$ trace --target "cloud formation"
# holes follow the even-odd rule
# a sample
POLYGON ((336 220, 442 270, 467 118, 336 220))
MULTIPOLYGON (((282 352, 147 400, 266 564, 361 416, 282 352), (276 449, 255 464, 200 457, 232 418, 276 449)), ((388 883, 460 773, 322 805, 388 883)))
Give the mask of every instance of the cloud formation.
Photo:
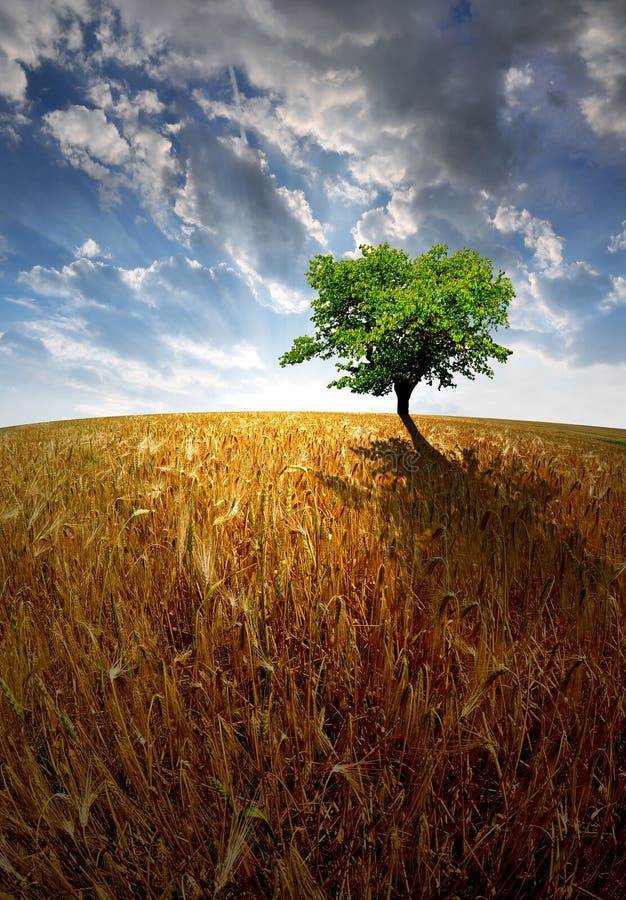
POLYGON ((523 235, 525 246, 533 250, 536 263, 539 268, 551 268, 561 265, 563 258, 563 238, 555 235, 552 226, 549 221, 532 216, 526 208, 520 211, 512 207, 499 206, 492 221, 496 229, 504 234, 519 233, 523 235))
POLYGON ((621 250, 626 250, 626 219, 622 223, 622 231, 614 235, 611 235, 608 247, 609 253, 615 253, 621 250))
POLYGON ((96 241, 91 238, 87 238, 78 248, 77 246, 75 253, 76 257, 82 257, 93 258, 109 256, 101 250, 96 241))
POLYGON ((619 373, 625 305, 621 255, 626 248, 621 186, 626 186, 623 152, 626 139, 626 12, 619 0, 496 0, 461 3, 362 0, 294 2, 286 0, 218 0, 210 4, 156 0, 58 0, 23 0, 0 11, 0 129, 8 139, 2 156, 7 212, 0 222, 0 241, 5 268, 0 359, 38 353, 56 373, 72 371, 95 391, 99 371, 116 399, 167 378, 189 389, 191 374, 226 368, 243 379, 247 370, 273 384, 267 360, 277 358, 290 334, 305 329, 308 292, 303 273, 314 254, 354 255, 360 243, 390 242, 418 254, 436 242, 475 247, 512 275, 518 296, 511 309, 511 342, 547 362, 550 356, 572 370, 611 362, 619 373), (52 201, 52 182, 66 199, 52 201))

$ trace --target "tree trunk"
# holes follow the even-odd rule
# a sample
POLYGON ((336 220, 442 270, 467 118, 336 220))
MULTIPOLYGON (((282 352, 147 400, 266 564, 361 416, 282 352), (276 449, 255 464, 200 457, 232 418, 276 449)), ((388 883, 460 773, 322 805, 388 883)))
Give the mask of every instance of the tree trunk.
POLYGON ((394 382, 394 389, 397 396, 397 411, 400 416, 409 416, 409 400, 415 384, 407 380, 402 379, 394 382))
POLYGON ((409 401, 413 390, 419 382, 405 379, 398 379, 394 384, 394 389, 398 399, 397 410, 400 417, 408 432, 416 454, 416 459, 421 461, 427 471, 429 466, 436 464, 446 466, 450 465, 445 457, 431 445, 421 433, 409 413, 409 401))

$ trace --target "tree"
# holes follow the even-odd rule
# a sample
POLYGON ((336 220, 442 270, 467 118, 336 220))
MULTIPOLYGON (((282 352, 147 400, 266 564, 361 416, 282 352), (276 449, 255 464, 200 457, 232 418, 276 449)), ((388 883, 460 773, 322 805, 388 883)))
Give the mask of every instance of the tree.
POLYGON ((493 377, 490 358, 504 363, 512 351, 494 342, 490 333, 499 326, 508 327, 507 310, 514 293, 511 282, 501 270, 494 278, 492 261, 467 248, 448 256, 448 246, 439 243, 413 260, 402 250, 392 248, 386 243, 376 247, 361 245, 361 258, 335 260, 332 255, 318 255, 311 260, 306 276, 309 283, 319 294, 312 302, 315 335, 295 338, 291 349, 279 358, 280 366, 300 363, 315 357, 326 359, 338 356, 337 369, 344 373, 327 387, 349 387, 352 392, 384 396, 393 389, 396 393, 398 415, 409 416, 409 398, 417 384, 438 382, 438 388, 455 387, 454 376, 458 374, 473 379, 477 373, 493 377))

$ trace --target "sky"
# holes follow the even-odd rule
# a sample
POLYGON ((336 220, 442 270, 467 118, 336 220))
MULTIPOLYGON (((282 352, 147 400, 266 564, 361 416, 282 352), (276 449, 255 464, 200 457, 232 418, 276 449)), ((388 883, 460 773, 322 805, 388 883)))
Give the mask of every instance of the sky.
POLYGON ((514 351, 506 365, 496 364, 495 378, 460 379, 455 390, 418 385, 410 402, 413 413, 507 418, 626 427, 626 5, 620 0, 385 0, 205 0, 0 0, 0 426, 80 417, 163 412, 275 409, 395 412, 395 397, 372 398, 325 387, 336 373, 332 362, 320 360, 281 370, 277 360, 299 334, 310 333, 310 290, 304 274, 314 255, 355 256, 360 245, 386 242, 417 256, 437 242, 478 250, 511 278, 516 294, 509 311, 510 328, 495 338, 514 351))

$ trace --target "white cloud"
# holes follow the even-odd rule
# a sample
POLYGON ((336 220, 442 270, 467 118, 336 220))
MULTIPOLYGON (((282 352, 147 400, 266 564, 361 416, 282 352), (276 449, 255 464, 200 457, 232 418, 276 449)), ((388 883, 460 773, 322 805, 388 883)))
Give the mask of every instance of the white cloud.
POLYGON ((155 402, 165 404, 163 408, 202 408, 210 397, 226 397, 234 379, 266 368, 254 341, 259 323, 264 333, 273 314, 260 312, 258 321, 254 320, 255 305, 246 297, 245 284, 233 269, 223 265, 207 268, 194 258, 180 257, 157 259, 150 266, 125 269, 83 257, 59 269, 35 266, 19 279, 39 295, 60 298, 63 302, 32 304, 27 319, 18 324, 16 333, 3 338, 0 351, 19 353, 20 359, 44 360, 57 386, 71 396, 90 395, 94 400, 80 401, 80 411, 103 415, 112 396, 123 410, 156 409, 155 402), (221 372, 229 372, 228 382, 224 381, 221 372))
POLYGON ((323 246, 327 246, 327 240, 325 232, 329 227, 314 218, 312 211, 303 191, 298 189, 294 190, 290 190, 285 187, 277 187, 277 193, 284 201, 288 209, 293 215, 304 227, 307 233, 323 246))
POLYGON ((376 191, 372 189, 368 189, 353 183, 344 178, 341 177, 337 178, 327 178, 324 182, 324 190, 329 199, 338 201, 345 206, 358 205, 365 205, 373 201, 376 195, 376 191))
MULTIPOLYGON (((84 384, 74 385, 82 394, 86 393, 91 396, 90 400, 75 401, 74 407, 77 417, 96 417, 119 416, 147 414, 155 414, 171 412, 171 398, 164 399, 163 395, 150 397, 143 393, 139 396, 130 394, 127 389, 113 390, 109 387, 99 389, 87 388, 84 384)), ((67 387, 72 387, 71 382, 67 387)))
POLYGON ((626 249, 626 219, 622 223, 622 231, 614 235, 611 235, 608 247, 609 252, 614 253, 626 249))
POLYGON ((109 122, 101 109, 90 109, 80 104, 64 110, 57 110, 44 115, 44 119, 51 133, 59 142, 62 152, 75 164, 75 160, 80 161, 85 155, 105 165, 119 166, 128 160, 130 153, 129 145, 113 123, 109 122))
POLYGON ((514 67, 509 68, 505 74, 504 85, 505 98, 509 106, 517 106, 520 102, 520 95, 534 83, 534 75, 533 68, 529 62, 522 69, 514 67))
POLYGON ((182 337, 165 336, 164 342, 176 355, 206 363, 219 369, 263 369, 264 365, 260 358, 257 348, 246 342, 241 342, 229 347, 217 347, 211 343, 204 342, 182 337))
POLYGON ((175 186, 178 169, 177 163, 173 155, 171 142, 156 131, 144 127, 131 136, 133 156, 129 169, 132 183, 152 210, 157 222, 168 213, 160 204, 165 205, 175 186))
POLYGON ((525 246, 534 251, 536 264, 543 269, 561 265, 563 258, 564 237, 556 236, 549 221, 535 217, 526 209, 521 211, 512 206, 499 206, 491 222, 500 233, 519 233, 523 235, 525 246))
POLYGON ((170 294, 177 289, 181 294, 185 293, 185 278, 191 273, 201 273, 207 279, 214 278, 215 269, 205 267, 195 259, 184 256, 172 256, 155 260, 148 266, 125 269, 120 267, 108 266, 109 270, 116 273, 119 277, 120 281, 145 302, 154 305, 149 298, 153 295, 164 290, 170 294))
POLYGON ((0 30, 0 50, 11 60, 17 61, 29 68, 36 68, 42 59, 59 59, 66 50, 78 50, 82 45, 82 36, 78 19, 85 21, 90 18, 89 0, 21 0, 14 3, 4 3, 2 9, 2 24, 0 30))
POLYGON ((157 116, 165 110, 165 105, 160 99, 156 90, 141 90, 133 96, 132 102, 129 106, 129 117, 138 118, 139 114, 157 116))
POLYGON ((90 259, 98 257, 109 257, 109 254, 104 253, 96 242, 92 238, 88 238, 83 244, 76 248, 75 255, 78 258, 85 257, 90 259))
POLYGON ((232 103, 210 98, 201 90, 196 90, 192 95, 209 120, 222 118, 238 126, 241 132, 250 131, 254 132, 270 145, 279 149, 282 154, 294 164, 301 166, 302 162, 298 137, 292 128, 284 121, 281 109, 277 102, 269 96, 245 97, 238 93, 236 102, 232 103))
POLYGON ((133 188, 152 212, 155 220, 165 231, 172 191, 175 187, 178 173, 178 163, 172 151, 171 141, 145 121, 162 113, 165 108, 155 90, 143 90, 131 95, 126 93, 118 83, 94 80, 88 92, 91 101, 101 105, 96 108, 76 106, 48 113, 44 118, 50 132, 59 142, 62 153, 74 166, 83 170, 98 182, 101 188, 115 193, 121 187, 133 188))
POLYGON ((177 256, 154 260, 148 267, 122 268, 103 261, 83 257, 59 269, 36 266, 19 276, 19 280, 39 296, 57 298, 53 304, 39 302, 28 307, 34 320, 63 322, 66 329, 78 322, 93 343, 129 358, 147 362, 157 359, 162 364, 182 365, 185 351, 195 366, 212 365, 258 368, 262 363, 254 347, 259 328, 266 334, 275 314, 258 306, 250 296, 245 279, 232 268, 222 264, 207 268, 193 258, 177 256))
POLYGON ((292 134, 299 140, 312 140, 327 152, 355 154, 367 139, 369 128, 364 119, 362 134, 354 128, 354 123, 365 113, 367 105, 367 86, 359 69, 352 69, 343 80, 339 79, 335 70, 320 69, 304 55, 297 70, 283 58, 272 70, 268 66, 269 60, 262 60, 257 56, 252 61, 253 74, 269 87, 276 99, 275 115, 283 134, 292 134))
POLYGON ((271 301, 272 308, 279 312, 286 313, 291 313, 300 312, 307 308, 309 304, 309 299, 304 292, 298 289, 292 289, 282 282, 275 279, 257 276, 256 284, 264 288, 267 292, 271 301))
POLYGON ((164 366, 126 357, 115 350, 97 343, 89 333, 83 323, 64 320, 49 320, 30 323, 25 329, 31 336, 39 339, 56 362, 66 368, 79 367, 95 376, 104 385, 116 385, 153 392, 162 392, 167 395, 183 393, 192 385, 215 388, 223 384, 217 375, 183 364, 164 366))
POLYGON ((374 151, 369 154, 360 154, 354 151, 348 163, 348 168, 351 175, 358 184, 366 188, 375 186, 385 188, 402 186, 407 181, 409 170, 409 164, 408 155, 409 145, 405 146, 399 145, 388 150, 374 151))
MULTIPOLYGON (((595 133, 601 137, 614 136, 626 137, 626 109, 622 108, 621 102, 611 94, 607 95, 592 95, 581 100, 581 109, 587 121, 595 133)), ((626 77, 626 71, 623 76, 626 77)))
MULTIPOLYGON (((158 9, 155 3, 153 8, 146 9, 142 21, 136 22, 136 27, 127 29, 119 28, 118 9, 103 7, 94 32, 94 37, 97 43, 90 55, 92 62, 101 65, 112 61, 124 67, 139 67, 147 63, 150 52, 157 49, 159 39, 151 40, 152 22, 156 23, 158 16, 158 9)), ((159 42, 164 43, 162 34, 159 42)))
POLYGON ((30 123, 30 119, 22 113, 15 111, 8 113, 0 113, 0 133, 4 135, 11 144, 18 145, 21 140, 21 130, 30 123))
POLYGON ((614 276, 611 278, 612 284, 612 289, 608 295, 605 302, 602 307, 603 311, 605 311, 613 307, 626 305, 626 278, 622 276, 614 276))
POLYGON ((538 350, 536 346, 520 343, 505 366, 500 366, 492 382, 481 376, 472 382, 463 381, 455 391, 448 394, 445 410, 447 414, 470 416, 474 415, 505 419, 514 417, 521 420, 575 423, 602 426, 626 427, 622 398, 626 379, 626 365, 612 366, 599 363, 585 368, 573 368, 563 359, 556 359, 549 349, 538 350))
POLYGON ((309 300, 301 290, 290 287, 283 282, 270 276, 264 276, 259 270, 256 261, 249 258, 244 249, 237 245, 226 244, 225 250, 236 265, 251 293, 259 303, 266 299, 268 304, 275 310, 282 313, 293 313, 303 311, 309 304, 309 300))
POLYGON ((4 51, 0 50, 0 95, 14 102, 20 102, 26 99, 27 80, 25 72, 19 63, 15 59, 10 59, 4 51))
POLYGON ((394 191, 386 206, 372 209, 363 214, 352 230, 356 249, 362 244, 376 245, 383 242, 402 242, 411 236, 416 234, 418 230, 414 207, 416 193, 414 188, 394 191))
POLYGON ((86 255, 82 255, 71 263, 59 269, 37 265, 26 271, 19 272, 17 281, 27 285, 39 295, 61 297, 72 301, 73 308, 87 304, 93 306, 106 307, 116 302, 117 295, 124 282, 125 270, 111 265, 101 260, 90 258, 86 255))
POLYGON ((141 90, 131 94, 125 85, 113 80, 93 79, 88 90, 89 98, 95 106, 105 111, 109 117, 120 120, 125 137, 134 135, 143 128, 146 119, 157 117, 165 111, 166 107, 159 97, 158 93, 155 89, 141 90))
MULTIPOLYGON (((69 297, 73 295, 76 276, 76 264, 72 264, 60 270, 36 265, 27 272, 21 272, 18 277, 18 281, 26 284, 34 291, 42 295, 55 295, 61 297, 69 297)), ((89 260, 79 260, 78 264, 86 263, 89 267, 93 265, 89 260)))
POLYGON ((529 271, 525 264, 520 264, 515 270, 509 273, 514 284, 516 295, 511 304, 509 311, 509 321, 511 328, 522 332, 544 334, 561 330, 567 323, 567 317, 551 308, 544 295, 543 286, 544 282, 541 274, 529 271))
POLYGON ((605 0, 596 0, 588 5, 586 22, 579 39, 580 52, 586 63, 588 74, 597 86, 597 90, 580 101, 580 107, 589 125, 598 136, 626 138, 626 104, 624 94, 624 85, 626 78, 626 51, 624 41, 626 22, 623 4, 610 3, 605 0))
MULTIPOLYGON (((196 261, 178 257, 172 257, 154 260, 149 266, 125 269, 97 259, 89 258, 87 254, 82 254, 75 261, 59 269, 38 265, 19 274, 18 280, 40 295, 62 297, 72 301, 72 309, 82 308, 86 305, 103 308, 114 308, 121 303, 138 302, 153 309, 162 304, 165 295, 172 301, 178 298, 187 296, 187 278, 201 269, 207 283, 211 280, 212 270, 200 266, 196 261)), ((88 241, 90 251, 94 249, 88 241)))
POLYGON ((586 261, 579 260, 541 271, 528 273, 527 286, 517 283, 518 295, 514 308, 518 314, 517 302, 521 301, 523 305, 529 296, 534 301, 535 315, 527 316, 511 315, 511 325, 522 330, 524 346, 538 348, 568 362, 569 366, 584 368, 600 364, 620 364, 624 358, 622 336, 626 327, 626 279, 605 274, 586 261))

